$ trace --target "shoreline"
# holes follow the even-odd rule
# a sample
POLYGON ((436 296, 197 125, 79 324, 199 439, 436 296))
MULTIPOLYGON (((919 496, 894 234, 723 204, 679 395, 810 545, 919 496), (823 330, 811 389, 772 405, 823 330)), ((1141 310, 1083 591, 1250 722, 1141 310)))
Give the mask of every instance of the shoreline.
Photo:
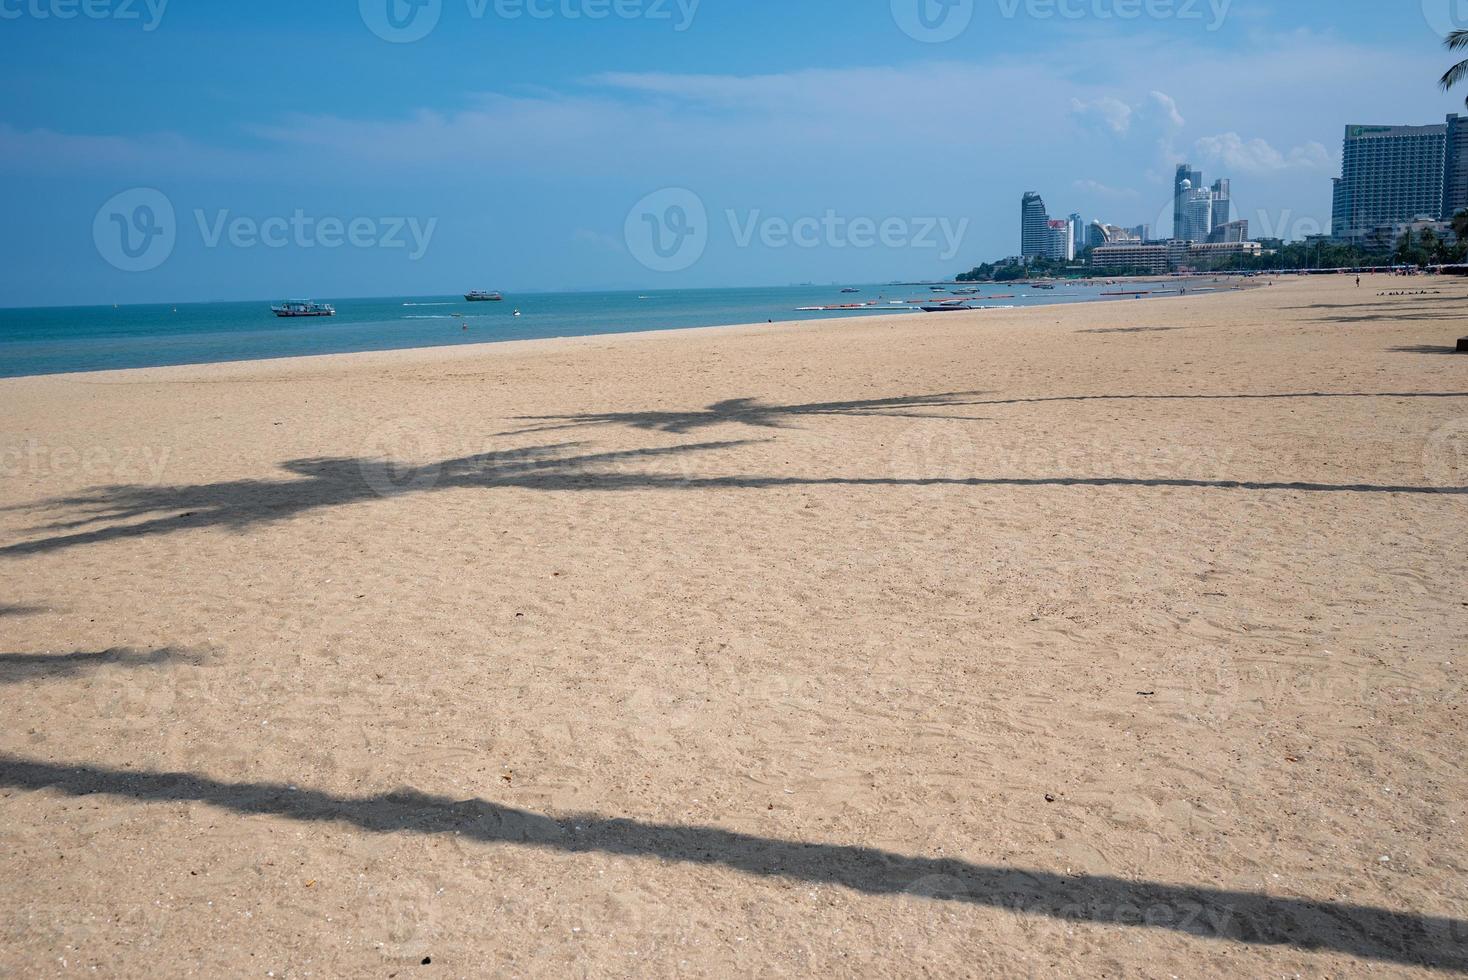
MULTIPOLYGON (((683 292, 758 291, 780 289, 853 287, 878 290, 935 285, 979 286, 1026 285, 1036 282, 1064 282, 1087 283, 1105 280, 1118 282, 1139 281, 1156 282, 1207 278, 1210 274, 1187 276, 1169 274, 1164 276, 1136 277, 1092 277, 1070 280, 1019 280, 1012 283, 975 283, 951 281, 811 284, 782 284, 732 286, 666 287, 683 292)), ((0 306, 0 314, 22 311, 121 309, 178 306, 256 304, 267 306, 280 302, 280 297, 276 295, 196 300, 163 300, 148 302, 24 305, 0 306)), ((500 290, 506 295, 505 303, 513 304, 513 298, 570 295, 634 295, 660 292, 660 286, 641 287, 573 288, 526 290, 522 291, 500 290)), ((400 299, 459 299, 464 295, 462 291, 437 294, 405 295, 392 294, 334 297, 326 296, 325 302, 376 301, 400 299)), ((1224 279, 1238 279, 1241 275, 1219 273, 1224 279)), ((1276 279, 1290 274, 1281 272, 1276 279)))
MULTIPOLYGON (((1183 295, 1153 295, 1129 299, 1112 298, 1076 303, 1039 303, 930 314, 917 309, 852 316, 782 320, 765 323, 746 323, 646 329, 597 334, 576 334, 553 337, 497 340, 382 349, 221 360, 135 367, 55 372, 0 377, 0 385, 44 379, 106 380, 97 376, 127 375, 143 372, 212 369, 298 362, 326 361, 342 358, 368 358, 394 355, 463 354, 487 353, 486 349, 535 350, 537 345, 608 340, 620 341, 639 337, 704 333, 710 331, 753 331, 763 328, 808 328, 821 325, 846 326, 868 322, 936 317, 962 319, 964 314, 980 316, 1034 312, 1070 307, 1110 306, 1170 300, 1201 299, 1266 287, 1263 282, 1183 295)), ((1138 282, 1173 282, 1177 279, 1146 278, 1138 282)))

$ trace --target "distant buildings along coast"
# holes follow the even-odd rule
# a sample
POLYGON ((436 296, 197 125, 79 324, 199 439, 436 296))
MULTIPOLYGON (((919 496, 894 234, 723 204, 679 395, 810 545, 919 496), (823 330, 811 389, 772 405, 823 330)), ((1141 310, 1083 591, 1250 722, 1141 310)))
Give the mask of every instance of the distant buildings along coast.
POLYGON ((1206 185, 1202 172, 1185 163, 1178 166, 1176 173, 1172 238, 1158 242, 1149 224, 1125 227, 1094 220, 1088 226, 1078 212, 1063 220, 1052 219, 1039 192, 1025 192, 1021 204, 1021 259, 1027 264, 1037 259, 1068 263, 1085 254, 1093 268, 1163 273, 1205 267, 1233 255, 1259 256, 1263 246, 1248 240, 1249 222, 1234 218, 1230 179, 1223 178, 1206 185))
MULTIPOLYGON (((1021 256, 1026 259, 1043 258, 1055 261, 1074 261, 1076 254, 1076 245, 1073 220, 1052 220, 1049 216, 1042 197, 1036 192, 1027 192, 1022 199, 1021 256)), ((1073 219, 1079 219, 1079 215, 1073 215, 1073 219)))
POLYGON ((1331 238, 1339 242, 1370 248, 1389 248, 1407 231, 1431 227, 1442 236, 1452 237, 1451 218, 1468 207, 1468 118, 1453 114, 1441 125, 1347 125, 1342 154, 1342 175, 1334 181, 1331 238))
MULTIPOLYGON (((1468 117, 1452 114, 1440 125, 1347 125, 1344 135, 1341 176, 1334 181, 1331 233, 1307 237, 1306 245, 1328 242, 1351 246, 1370 255, 1391 252, 1403 241, 1422 240, 1428 230, 1449 246, 1458 244, 1452 222, 1455 215, 1468 210, 1468 117)), ((1251 258, 1266 254, 1265 243, 1250 240, 1248 220, 1238 217, 1233 204, 1231 179, 1224 177, 1208 182, 1202 171, 1182 162, 1175 169, 1172 234, 1168 239, 1155 239, 1151 225, 1125 226, 1098 220, 1087 222, 1078 211, 1063 219, 1051 218, 1040 192, 1025 192, 1021 204, 1021 249, 1018 264, 1081 262, 1094 269, 1154 273, 1207 270, 1239 257, 1251 258)), ((1270 250, 1282 248, 1285 243, 1270 239, 1270 250)))

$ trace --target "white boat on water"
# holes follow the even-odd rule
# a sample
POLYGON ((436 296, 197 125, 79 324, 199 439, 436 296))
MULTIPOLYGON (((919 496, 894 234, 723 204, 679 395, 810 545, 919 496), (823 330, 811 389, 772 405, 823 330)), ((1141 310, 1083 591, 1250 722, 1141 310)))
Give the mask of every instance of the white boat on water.
POLYGON ((334 307, 329 304, 321 303, 316 303, 310 300, 289 300, 271 308, 273 313, 278 317, 285 318, 308 317, 328 317, 337 315, 334 307))

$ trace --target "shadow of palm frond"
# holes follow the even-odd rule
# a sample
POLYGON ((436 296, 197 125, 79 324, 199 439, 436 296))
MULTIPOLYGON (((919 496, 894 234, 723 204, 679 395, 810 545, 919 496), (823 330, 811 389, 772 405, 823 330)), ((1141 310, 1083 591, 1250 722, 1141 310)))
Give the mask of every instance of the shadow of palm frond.
POLYGON ((1454 346, 1418 344, 1420 345, 1400 345, 1389 348, 1388 352, 1399 353, 1432 354, 1455 354, 1461 352, 1454 346))
MULTIPOLYGON (((1468 487, 1398 484, 1063 475, 946 477, 725 475, 702 476, 687 472, 627 471, 626 464, 745 446, 755 441, 747 440, 596 453, 572 453, 576 443, 550 445, 408 465, 368 458, 329 458, 292 461, 282 465, 294 479, 254 479, 179 486, 126 485, 101 488, 33 506, 44 508, 67 507, 82 511, 78 517, 41 526, 46 536, 0 547, 0 556, 30 555, 85 545, 213 527, 236 530, 287 520, 305 512, 416 493, 458 488, 575 492, 750 490, 823 487, 1110 488, 1182 488, 1211 490, 1463 495, 1468 487)), ((1054 399, 1017 399, 1013 403, 1054 399)))
POLYGON ((1468 970, 1468 921, 1448 916, 1394 910, 1343 901, 1282 896, 1210 885, 1189 885, 978 864, 959 859, 916 856, 860 845, 792 840, 701 825, 680 825, 586 813, 557 816, 519 809, 481 799, 457 800, 408 789, 365 797, 350 797, 282 783, 228 782, 187 772, 124 771, 94 765, 58 764, 0 754, 0 787, 83 796, 102 794, 143 802, 198 802, 248 816, 263 815, 305 823, 347 824, 367 833, 434 835, 569 854, 595 853, 730 870, 757 879, 828 884, 875 897, 988 907, 1019 915, 1104 925, 1111 930, 1163 930, 1202 940, 1345 954, 1365 959, 1451 971, 1468 970))
MULTIPOLYGON (((623 425, 638 429, 684 434, 699 428, 725 424, 738 424, 768 428, 788 428, 790 419, 805 416, 835 415, 965 421, 989 421, 984 417, 904 411, 898 409, 985 407, 1054 403, 1080 403, 1096 401, 1201 401, 1376 398, 1468 398, 1468 392, 1331 392, 1199 393, 1142 393, 1038 396, 986 399, 978 397, 988 393, 978 391, 860 401, 815 403, 789 406, 767 405, 751 398, 728 399, 699 410, 590 413, 549 416, 522 416, 518 420, 544 423, 498 434, 502 436, 545 433, 585 427, 623 425)), ((1107 333, 1188 329, 1173 327, 1138 327, 1080 332, 1107 333)))
POLYGON ((683 486, 692 478, 673 473, 623 473, 627 463, 643 462, 746 445, 747 440, 592 453, 574 453, 578 443, 551 444, 455 458, 423 464, 400 464, 387 460, 364 458, 318 458, 289 461, 281 465, 293 477, 284 479, 247 479, 188 485, 109 485, 31 506, 38 509, 66 508, 79 512, 75 517, 45 524, 36 530, 55 532, 41 539, 0 547, 0 555, 25 555, 96 543, 214 527, 238 531, 254 526, 286 521, 302 513, 407 494, 455 488, 561 490, 683 486))
POLYGON ((1339 323, 1344 324, 1390 322, 1404 322, 1449 321, 1464 322, 1468 320, 1460 310, 1437 312, 1409 311, 1400 311, 1393 313, 1364 314, 1347 316, 1331 316, 1318 318, 1317 322, 1339 323))
POLYGON ((748 397, 725 399, 698 410, 591 413, 544 416, 519 416, 516 421, 541 423, 499 434, 503 436, 538 433, 593 426, 624 425, 632 428, 678 434, 686 434, 697 429, 724 424, 735 424, 766 428, 789 428, 793 419, 805 416, 879 417, 983 421, 979 418, 927 413, 918 410, 962 407, 978 403, 961 400, 979 395, 984 392, 959 392, 920 396, 905 396, 879 399, 823 402, 792 405, 773 405, 748 397))
POLYGON ((117 666, 131 668, 154 667, 177 661, 198 663, 202 658, 200 653, 183 648, 169 647, 145 653, 129 648, 117 648, 96 652, 74 652, 62 654, 0 654, 0 684, 14 684, 43 679, 65 678, 107 666, 117 666))
POLYGON ((1191 329, 1183 326, 1135 326, 1133 327, 1094 328, 1077 330, 1076 333, 1083 334, 1129 334, 1173 331, 1191 329))

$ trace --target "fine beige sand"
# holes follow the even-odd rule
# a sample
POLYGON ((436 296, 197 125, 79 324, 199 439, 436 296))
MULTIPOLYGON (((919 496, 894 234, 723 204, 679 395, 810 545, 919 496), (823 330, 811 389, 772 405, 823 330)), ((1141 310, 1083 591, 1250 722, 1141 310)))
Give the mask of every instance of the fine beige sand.
POLYGON ((0 381, 0 976, 555 976, 559 975, 1436 976, 1468 970, 1468 711, 1468 357, 1445 353, 1468 329, 1468 281, 1326 278, 1221 294, 1111 304, 823 322, 0 381))

